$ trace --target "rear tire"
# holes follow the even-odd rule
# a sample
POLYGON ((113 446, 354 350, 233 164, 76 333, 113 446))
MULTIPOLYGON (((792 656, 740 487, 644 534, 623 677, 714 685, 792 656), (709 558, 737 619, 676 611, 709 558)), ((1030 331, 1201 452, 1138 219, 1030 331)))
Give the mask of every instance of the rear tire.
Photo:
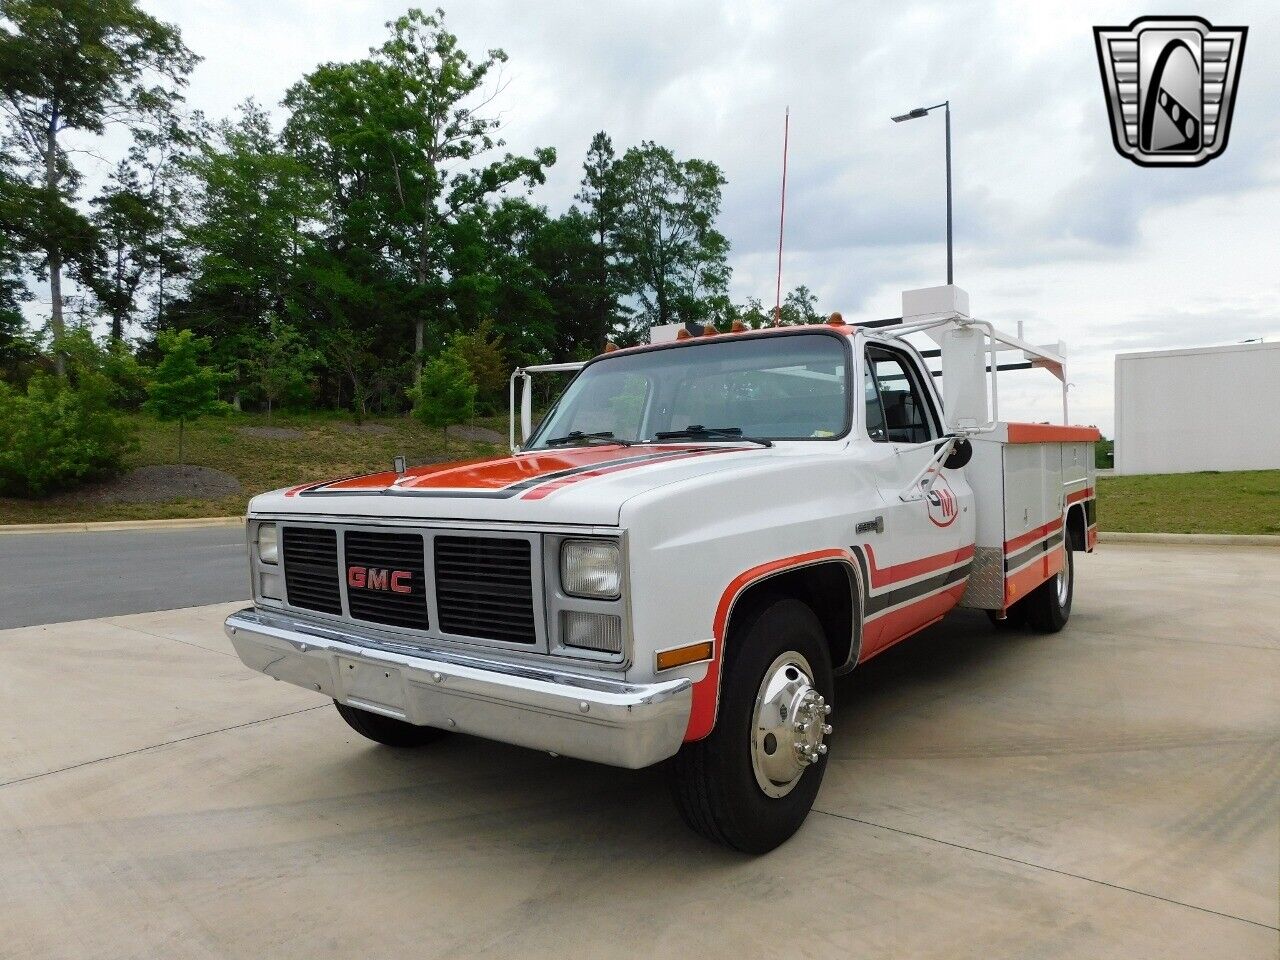
POLYGON ((388 746, 399 748, 419 747, 435 741, 447 735, 447 731, 432 727, 417 725, 357 708, 335 701, 336 710, 352 729, 367 739, 388 746))
POLYGON ((1026 607, 1027 620, 1034 629, 1043 633, 1055 633, 1060 631, 1069 619, 1073 597, 1073 554, 1069 538, 1064 543, 1064 565, 1061 571, 1039 586, 1020 603, 1026 607))
POLYGON ((701 741, 686 744, 671 762, 671 783, 674 800, 686 824, 705 838, 743 852, 758 854, 774 849, 794 834, 810 811, 825 772, 828 749, 822 738, 830 731, 826 718, 833 695, 833 675, 825 635, 817 617, 807 605, 794 599, 779 599, 762 607, 757 615, 734 631, 726 646, 718 717, 712 733, 701 741))

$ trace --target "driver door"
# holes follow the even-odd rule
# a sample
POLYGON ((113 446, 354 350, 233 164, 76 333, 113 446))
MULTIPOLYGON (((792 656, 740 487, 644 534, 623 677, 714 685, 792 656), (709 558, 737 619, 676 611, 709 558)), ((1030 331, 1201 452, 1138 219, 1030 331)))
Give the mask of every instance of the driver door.
POLYGON ((928 495, 919 496, 923 481, 912 484, 929 463, 942 436, 942 416, 930 374, 916 354, 900 347, 872 341, 866 344, 863 362, 865 423, 877 485, 885 506, 885 534, 871 537, 862 544, 867 560, 869 585, 864 636, 864 656, 878 651, 930 624, 957 604, 964 591, 974 540, 973 494, 962 471, 937 466, 938 477, 928 495), (904 501, 902 494, 915 495, 904 501))

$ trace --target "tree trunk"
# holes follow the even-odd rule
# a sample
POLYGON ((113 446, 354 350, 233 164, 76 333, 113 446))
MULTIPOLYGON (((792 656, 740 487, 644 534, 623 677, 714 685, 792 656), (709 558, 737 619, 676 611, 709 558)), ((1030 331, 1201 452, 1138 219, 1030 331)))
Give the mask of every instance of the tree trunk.
MULTIPOLYGON (((46 250, 50 289, 51 310, 52 350, 56 374, 60 378, 66 378, 66 365, 62 347, 64 332, 63 303, 61 280, 62 259, 60 250, 51 237, 46 250)), ((59 178, 57 166, 57 129, 58 115, 55 109, 46 130, 45 158, 45 188, 49 195, 51 211, 57 196, 59 178)))
POLYGON ((267 396, 266 419, 267 425, 270 426, 272 419, 272 399, 270 395, 267 396))

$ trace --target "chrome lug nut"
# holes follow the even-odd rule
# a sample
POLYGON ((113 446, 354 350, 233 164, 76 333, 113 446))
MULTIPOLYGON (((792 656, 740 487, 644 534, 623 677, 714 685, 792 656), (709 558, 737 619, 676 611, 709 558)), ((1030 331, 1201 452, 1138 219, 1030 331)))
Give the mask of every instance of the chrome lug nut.
POLYGON ((818 754, 822 755, 826 755, 828 751, 828 746, 824 743, 818 745, 817 750, 818 754))
POLYGON ((824 724, 822 728, 822 733, 825 735, 830 735, 833 729, 830 724, 824 724))
POLYGON ((824 708, 824 715, 830 715, 832 711, 832 706, 828 704, 824 708))

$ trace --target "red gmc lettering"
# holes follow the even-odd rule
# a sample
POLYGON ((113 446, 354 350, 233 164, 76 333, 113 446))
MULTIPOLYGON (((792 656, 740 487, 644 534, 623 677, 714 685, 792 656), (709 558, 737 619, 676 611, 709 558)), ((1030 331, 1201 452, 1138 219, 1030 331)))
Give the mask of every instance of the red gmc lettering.
POLYGON ((412 594, 412 571, 392 570, 384 568, 369 568, 359 565, 348 566, 347 579, 348 586, 353 588, 395 592, 401 594, 412 594))

